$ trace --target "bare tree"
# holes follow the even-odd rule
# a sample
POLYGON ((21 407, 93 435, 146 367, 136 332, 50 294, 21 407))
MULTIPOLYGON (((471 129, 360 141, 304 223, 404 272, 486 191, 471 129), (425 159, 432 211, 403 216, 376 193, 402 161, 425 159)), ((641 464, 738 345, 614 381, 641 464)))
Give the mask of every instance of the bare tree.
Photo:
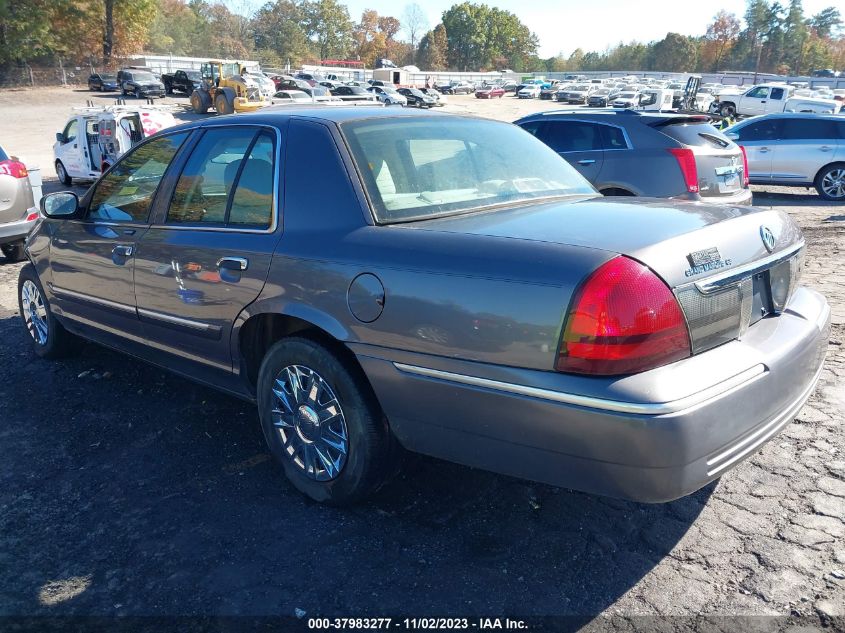
POLYGON ((412 50, 415 50, 419 39, 421 35, 428 31, 429 23, 423 10, 418 3, 412 3, 405 6, 401 21, 402 26, 408 37, 412 50))

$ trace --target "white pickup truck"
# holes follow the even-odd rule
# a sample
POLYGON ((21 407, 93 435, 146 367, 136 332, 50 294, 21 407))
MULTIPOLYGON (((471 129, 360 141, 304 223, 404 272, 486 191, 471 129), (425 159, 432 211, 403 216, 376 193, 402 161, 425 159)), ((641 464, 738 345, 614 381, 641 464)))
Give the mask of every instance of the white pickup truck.
POLYGON ((727 92, 721 92, 711 106, 711 111, 724 116, 753 116, 772 113, 791 112, 837 113, 840 107, 839 103, 831 99, 826 99, 808 96, 795 96, 795 87, 780 83, 757 85, 744 92, 733 93, 727 92))

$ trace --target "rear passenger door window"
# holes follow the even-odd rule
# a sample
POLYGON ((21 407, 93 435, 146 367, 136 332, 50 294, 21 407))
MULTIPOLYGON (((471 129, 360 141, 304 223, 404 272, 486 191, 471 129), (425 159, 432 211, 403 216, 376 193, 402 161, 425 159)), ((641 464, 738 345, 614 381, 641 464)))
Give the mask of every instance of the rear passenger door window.
POLYGON ((208 129, 194 148, 176 184, 166 220, 166 224, 177 224, 266 229, 271 226, 274 186, 274 137, 268 132, 245 126, 208 129))
POLYGON ((599 125, 587 122, 575 121, 548 121, 544 127, 542 140, 558 153, 598 151, 602 149, 602 142, 599 125))
POLYGON ((834 122, 826 119, 808 118, 799 118, 797 117, 784 119, 782 125, 782 131, 780 138, 784 140, 827 140, 832 141, 836 136, 836 132, 834 122))
POLYGON ((780 125, 776 118, 752 123, 740 129, 738 133, 740 142, 751 142, 755 141, 768 142, 775 140, 778 136, 780 125))

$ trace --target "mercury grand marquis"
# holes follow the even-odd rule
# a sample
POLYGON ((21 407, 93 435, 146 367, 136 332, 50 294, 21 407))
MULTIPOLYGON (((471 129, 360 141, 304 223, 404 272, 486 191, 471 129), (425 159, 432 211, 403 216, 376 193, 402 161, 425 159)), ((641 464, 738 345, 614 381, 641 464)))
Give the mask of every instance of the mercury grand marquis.
POLYGON ((775 210, 660 199, 602 197, 555 152, 515 125, 461 116, 359 107, 305 108, 208 119, 168 129, 140 143, 107 171, 82 198, 63 192, 44 197, 41 218, 28 239, 19 284, 20 310, 36 354, 49 359, 72 353, 87 338, 256 403, 270 450, 296 488, 316 500, 337 504, 355 502, 376 490, 391 472, 402 448, 501 473, 594 493, 650 502, 668 501, 699 489, 748 457, 792 420, 812 392, 823 366, 831 314, 823 296, 799 284, 805 240, 788 214, 775 210))

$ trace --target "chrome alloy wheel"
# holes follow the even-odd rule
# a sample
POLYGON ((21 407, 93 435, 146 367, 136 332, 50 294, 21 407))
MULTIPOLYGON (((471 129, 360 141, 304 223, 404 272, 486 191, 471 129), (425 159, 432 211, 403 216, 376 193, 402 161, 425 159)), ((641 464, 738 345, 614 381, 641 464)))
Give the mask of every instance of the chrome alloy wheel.
POLYGON ((35 341, 40 345, 46 345, 48 337, 48 325, 46 307, 40 292, 36 284, 27 279, 22 286, 21 291, 21 303, 23 312, 23 316, 27 329, 35 341))
POLYGON ((829 196, 836 199, 845 198, 845 168, 838 168, 831 170, 825 174, 822 180, 821 185, 822 190, 829 196))
POLYGON ((345 418, 339 402, 330 386, 318 373, 307 367, 299 365, 291 365, 282 369, 274 379, 272 421, 283 443, 285 451, 293 463, 309 478, 318 481, 327 481, 337 477, 345 465, 348 453, 348 434, 345 418))

